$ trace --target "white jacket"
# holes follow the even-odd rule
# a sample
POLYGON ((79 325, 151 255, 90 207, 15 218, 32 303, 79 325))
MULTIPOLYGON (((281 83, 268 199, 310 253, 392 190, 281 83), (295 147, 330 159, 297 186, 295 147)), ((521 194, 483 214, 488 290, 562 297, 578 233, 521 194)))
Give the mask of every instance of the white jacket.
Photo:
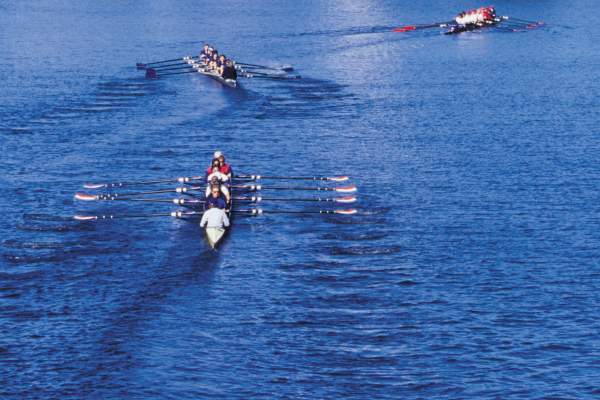
POLYGON ((201 227, 216 228, 222 228, 227 227, 231 224, 228 217, 224 210, 217 208, 213 207, 203 213, 203 215, 200 224, 201 227))

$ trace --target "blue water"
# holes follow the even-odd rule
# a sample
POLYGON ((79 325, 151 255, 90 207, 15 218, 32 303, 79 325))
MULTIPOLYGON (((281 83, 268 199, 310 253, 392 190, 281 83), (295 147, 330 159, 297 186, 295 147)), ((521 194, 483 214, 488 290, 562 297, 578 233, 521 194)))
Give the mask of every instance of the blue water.
MULTIPOLYGON (((593 1, 551 2, 497 1, 499 14, 548 22, 546 27, 521 33, 492 31, 444 37, 439 31, 392 33, 387 28, 417 22, 443 21, 475 2, 252 2, 46 2, 0 2, 0 211, 0 398, 423 398, 594 398, 600 395, 600 327, 598 309, 600 302, 600 203, 598 197, 600 83, 599 20, 593 1), (126 213, 171 211, 168 205, 81 203, 72 198, 84 182, 173 177, 201 173, 216 149, 224 151, 237 172, 267 174, 351 175, 359 190, 358 216, 273 215, 236 219, 234 229, 217 253, 209 250, 197 225, 167 218, 77 224, 68 217, 76 213, 126 213), (241 89, 230 90, 202 76, 182 75, 147 81, 134 66, 136 62, 159 60, 197 52, 204 39, 241 62, 293 65, 300 80, 241 80, 241 89)), ((311 205, 294 204, 295 210, 315 209, 311 205)))

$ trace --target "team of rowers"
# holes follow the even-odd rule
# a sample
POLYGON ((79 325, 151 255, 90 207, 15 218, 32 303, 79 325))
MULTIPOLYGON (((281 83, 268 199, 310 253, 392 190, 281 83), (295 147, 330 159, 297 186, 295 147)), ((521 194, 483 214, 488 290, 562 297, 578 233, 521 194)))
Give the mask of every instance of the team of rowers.
POLYGON ((212 162, 206 171, 205 176, 207 184, 206 193, 205 211, 200 222, 200 227, 219 228, 229 227, 230 222, 226 211, 231 207, 231 195, 229 190, 229 186, 231 182, 232 172, 230 165, 225 162, 225 157, 221 151, 215 151, 212 162))
POLYGON ((217 73, 224 79, 237 80, 237 74, 234 61, 228 58, 224 54, 219 55, 218 51, 208 44, 204 44, 203 48, 199 56, 199 59, 206 68, 217 73))
POLYGON ((472 25, 478 25, 480 26, 494 21, 496 17, 496 12, 494 6, 490 6, 486 7, 480 7, 480 8, 467 11, 463 11, 458 14, 455 18, 456 23, 463 26, 472 25))

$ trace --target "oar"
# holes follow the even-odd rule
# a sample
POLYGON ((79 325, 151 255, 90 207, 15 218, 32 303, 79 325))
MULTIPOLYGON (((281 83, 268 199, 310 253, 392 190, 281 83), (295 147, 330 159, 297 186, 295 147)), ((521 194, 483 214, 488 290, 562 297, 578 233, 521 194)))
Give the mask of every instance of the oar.
POLYGON ((341 193, 351 193, 356 192, 357 188, 353 185, 344 187, 337 187, 333 188, 321 187, 286 187, 270 186, 264 187, 261 185, 233 185, 230 187, 234 188, 245 189, 250 191, 265 190, 294 190, 317 191, 333 191, 341 193))
POLYGON ((247 63, 240 62, 236 62, 236 66, 237 65, 245 67, 261 69, 277 70, 286 71, 291 71, 294 69, 293 66, 289 65, 285 65, 280 67, 271 67, 262 65, 247 63))
POLYGON ((238 75, 245 78, 270 79, 273 80, 287 80, 300 79, 303 78, 299 75, 281 75, 283 76, 265 74, 247 73, 242 73, 238 75))
POLYGON ((191 207, 205 204, 205 200, 199 199, 190 199, 176 198, 170 199, 148 198, 122 197, 115 195, 89 195, 80 193, 76 195, 77 200, 90 201, 130 201, 137 202, 160 203, 168 203, 191 207))
POLYGON ((503 20, 501 25, 507 25, 510 27, 521 28, 532 29, 536 28, 541 25, 534 23, 518 22, 507 20, 503 20))
POLYGON ((331 181, 340 182, 349 180, 349 176, 334 176, 330 177, 316 176, 311 177, 309 176, 273 176, 251 175, 245 175, 235 175, 234 178, 241 178, 253 180, 267 179, 274 180, 301 180, 324 181, 331 181))
MULTIPOLYGON (((192 65, 186 64, 181 66, 175 67, 171 67, 162 69, 152 68, 151 69, 157 72, 160 72, 177 70, 191 68, 193 68, 192 65)), ((147 71, 150 70, 149 68, 147 71)))
POLYGON ((245 201, 257 203, 263 201, 278 201, 293 202, 297 201, 306 202, 326 202, 347 203, 351 203, 356 202, 356 197, 352 196, 348 196, 335 198, 278 198, 255 196, 249 197, 232 197, 236 201, 245 201))
POLYGON ((401 27, 395 28, 394 27, 393 32, 407 32, 422 29, 434 28, 439 27, 441 28, 446 27, 454 21, 447 21, 445 22, 440 22, 429 24, 409 25, 401 27))
POLYGON ((172 75, 186 74, 189 73, 196 73, 197 71, 193 69, 188 71, 179 72, 165 73, 166 74, 161 73, 160 76, 158 74, 156 70, 152 68, 146 70, 145 78, 155 79, 161 77, 172 75))
POLYGON ((541 25, 546 24, 542 21, 534 21, 516 18, 512 17, 505 16, 501 18, 507 20, 512 20, 518 22, 520 22, 526 24, 541 25))
POLYGON ((131 186, 136 186, 152 184, 163 183, 186 183, 192 181, 201 180, 205 179, 203 177, 196 176, 192 177, 181 177, 164 179, 143 181, 128 181, 108 183, 87 183, 83 185, 84 188, 91 189, 109 188, 131 186))
MULTIPOLYGON (((161 70, 165 70, 171 67, 182 66, 190 66, 191 68, 191 65, 186 62, 185 62, 182 60, 181 62, 168 64, 158 66, 150 67, 159 71, 161 70)), ((141 68, 144 69, 146 68, 141 68)))
POLYGON ((132 214, 114 215, 110 214, 106 215, 75 215, 73 218, 80 221, 107 220, 117 219, 136 218, 147 218, 168 216, 176 218, 185 218, 189 216, 201 215, 204 212, 190 211, 174 211, 169 213, 158 213, 136 214, 132 214))
POLYGON ((302 211, 274 210, 250 209, 245 210, 239 209, 241 210, 234 210, 234 212, 239 213, 247 213, 252 215, 271 214, 335 214, 350 215, 355 214, 358 212, 356 209, 338 210, 324 210, 302 211))
POLYGON ((102 196, 115 197, 113 198, 122 197, 129 197, 152 194, 169 193, 186 193, 189 191, 194 191, 205 190, 205 188, 200 186, 191 186, 187 187, 179 187, 168 189, 159 190, 142 192, 124 193, 115 193, 104 195, 93 195, 79 192, 75 194, 75 199, 85 201, 89 201, 100 200, 102 196))
POLYGON ((136 67, 139 68, 145 68, 148 66, 152 65, 161 64, 177 61, 183 60, 183 56, 178 58, 166 60, 158 61, 147 63, 136 63, 136 67))

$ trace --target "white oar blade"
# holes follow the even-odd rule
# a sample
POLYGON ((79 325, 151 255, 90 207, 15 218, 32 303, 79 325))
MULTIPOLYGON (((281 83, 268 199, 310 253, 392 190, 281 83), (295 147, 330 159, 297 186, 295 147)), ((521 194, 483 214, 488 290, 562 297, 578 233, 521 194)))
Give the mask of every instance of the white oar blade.
POLYGON ((106 184, 101 184, 87 183, 83 185, 84 188, 91 189, 97 189, 106 187, 106 184))
POLYGON ((355 185, 350 185, 352 186, 340 187, 333 189, 337 192, 344 193, 352 193, 357 191, 357 189, 355 185))
POLYGON ((75 199, 85 201, 91 201, 98 200, 98 196, 79 192, 75 194, 75 199))
POLYGON ((347 176, 339 176, 337 177, 330 177, 326 179, 330 181, 340 182, 349 180, 349 177, 347 176))
POLYGON ((336 215, 337 214, 350 215, 356 214, 358 211, 355 209, 350 209, 346 210, 335 210, 336 215))
POLYGON ((336 203, 353 203, 357 201, 356 197, 352 196, 344 196, 346 197, 342 197, 334 199, 336 203))
POLYGON ((75 220, 84 221, 96 220, 98 218, 95 216, 79 215, 76 215, 73 217, 75 220))

